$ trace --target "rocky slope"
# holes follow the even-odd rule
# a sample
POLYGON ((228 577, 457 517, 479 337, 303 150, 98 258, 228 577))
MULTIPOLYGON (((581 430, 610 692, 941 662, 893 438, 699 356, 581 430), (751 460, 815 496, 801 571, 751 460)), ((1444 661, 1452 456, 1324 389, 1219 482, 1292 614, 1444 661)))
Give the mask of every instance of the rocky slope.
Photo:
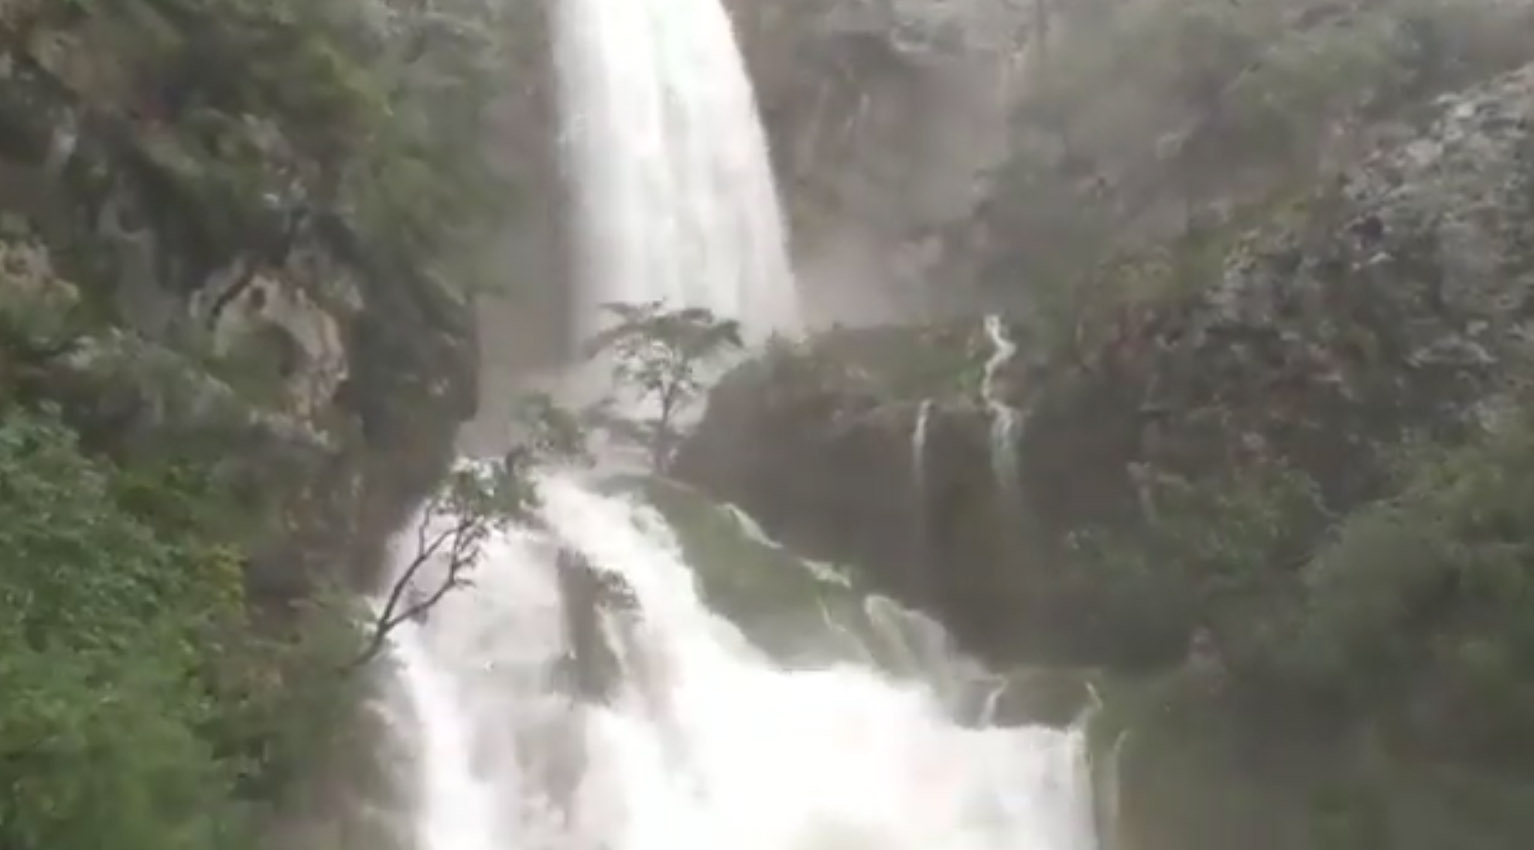
POLYGON ((801 281, 816 314, 865 323, 926 309, 934 299, 923 283, 937 242, 926 237, 972 213, 985 173, 1007 158, 1011 91, 1008 82, 1017 69, 1028 16, 1004 2, 918 3, 866 3, 827 0, 763 3, 730 2, 755 84, 790 216, 801 281))
MULTIPOLYGON (((48 3, 31 16, 18 15, 6 33, 0 108, 0 180, 4 180, 6 303, 15 350, 6 359, 14 393, 60 400, 93 444, 128 453, 176 444, 178 434, 241 446, 235 477, 280 479, 268 498, 279 505, 304 496, 340 510, 341 517, 288 507, 290 523, 313 523, 322 539, 344 546, 336 525, 375 537, 441 468, 457 423, 475 409, 475 336, 468 298, 423 264, 389 253, 354 198, 335 185, 349 153, 303 135, 325 130, 279 104, 254 105, 261 93, 221 91, 219 79, 177 79, 208 58, 187 53, 176 3, 163 12, 72 14, 48 3), (59 325, 57 350, 24 350, 39 329, 59 325)), ((252 565, 257 584, 302 583, 298 557, 335 564, 337 552, 278 546, 252 565)), ((316 79, 314 97, 358 95, 322 89, 338 82, 316 79)), ((267 97, 302 97, 275 80, 267 97)), ((280 537, 306 536, 290 526, 280 537)), ((320 112, 315 123, 340 117, 320 112)))
POLYGON ((1520 711, 1528 689, 1519 620, 1485 581, 1524 581, 1526 529, 1511 518, 1521 497, 1495 489, 1520 467, 1534 252, 1534 65, 1434 101, 1371 130, 1376 146, 1330 178, 1102 266, 1073 290, 1070 311, 1034 311, 1010 323, 1021 350, 998 374, 993 390, 1020 412, 1017 477, 997 478, 991 414, 979 394, 990 346, 977 320, 938 327, 839 331, 774 351, 730 375, 713 393, 706 418, 677 461, 678 475, 757 516, 769 533, 812 556, 855 564, 876 584, 940 615, 971 648, 997 661, 1108 668, 1103 753, 1126 728, 1124 847, 1434 847, 1456 834, 1478 847, 1514 847, 1530 826, 1516 815, 1528 770, 1520 711), (1455 781, 1483 796, 1482 815, 1454 812, 1446 799, 1455 781), (916 457, 917 420, 929 400, 924 446, 916 457), (1414 527, 1423 530, 1414 550, 1391 542, 1414 527), (1493 569, 1489 533, 1507 555, 1493 569))
MULTIPOLYGON (((1026 420, 1018 435, 1023 507, 989 524, 1029 529, 1010 571, 1039 594, 1072 529, 1143 522, 1160 481, 1197 481, 1238 469, 1283 466, 1314 479, 1322 505, 1341 511, 1380 492, 1380 450, 1409 432, 1449 440, 1473 431, 1523 362, 1530 231, 1528 127, 1534 116, 1534 67, 1437 104, 1436 114, 1327 184, 1275 211, 1270 221, 1249 231, 1211 232, 1107 274, 1098 284, 1173 293, 1155 301, 1117 301, 1111 310, 1083 318, 1069 340, 1051 345, 1024 320, 1013 324, 1023 348, 1001 371, 999 387, 1026 420)), ((918 563, 949 574, 936 582, 977 583, 976 600, 1018 632, 986 642, 991 648, 1040 652, 1046 634, 1090 633, 1101 614, 1063 609, 1046 595, 1037 611, 1067 618, 1030 632, 1028 606, 1006 593, 1005 578, 969 575, 997 559, 951 548, 975 545, 976 535, 947 525, 997 511, 989 444, 991 416, 978 394, 990 346, 976 321, 929 328, 833 331, 800 350, 782 349, 734 373, 713 392, 708 415, 678 461, 679 473, 744 506, 772 530, 826 555, 893 572, 918 563), (927 438, 925 507, 916 504, 912 454, 916 414, 926 398, 936 403, 927 438)))
POLYGON ((732 2, 765 115, 781 183, 790 209, 801 280, 815 306, 847 324, 865 324, 1039 301, 1038 288, 1066 284, 1115 250, 1159 242, 1182 231, 1190 221, 1260 201, 1374 147, 1373 125, 1408 105, 1518 66, 1530 56, 1524 35, 1534 17, 1528 0, 1298 0, 1159 0, 891 2, 812 0, 768 4, 732 2))

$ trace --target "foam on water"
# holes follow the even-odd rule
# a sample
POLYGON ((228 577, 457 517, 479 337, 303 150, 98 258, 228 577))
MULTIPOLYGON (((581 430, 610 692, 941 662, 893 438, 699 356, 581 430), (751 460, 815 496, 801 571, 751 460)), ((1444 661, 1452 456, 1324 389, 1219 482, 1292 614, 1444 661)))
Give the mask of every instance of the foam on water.
POLYGON ((1093 850, 1095 839, 1082 733, 1041 728, 976 728, 956 721, 945 704, 944 683, 975 665, 952 654, 936 625, 922 618, 914 633, 902 619, 914 618, 887 600, 871 600, 872 617, 888 623, 894 640, 913 640, 909 675, 897 679, 861 664, 793 671, 780 669, 702 604, 675 537, 657 511, 623 496, 603 495, 571 475, 546 477, 542 532, 516 528, 497 538, 471 589, 450 596, 425 623, 408 627, 396 643, 399 698, 414 706, 426 731, 420 738, 420 846, 425 850, 475 850, 492 847, 604 848, 608 850, 863 850, 1093 850), (637 614, 609 614, 609 634, 620 647, 624 680, 610 706, 579 705, 555 692, 546 673, 567 652, 554 575, 556 540, 581 552, 597 568, 617 574, 635 591, 637 614), (550 766, 564 759, 579 764, 566 788, 552 787, 550 766))

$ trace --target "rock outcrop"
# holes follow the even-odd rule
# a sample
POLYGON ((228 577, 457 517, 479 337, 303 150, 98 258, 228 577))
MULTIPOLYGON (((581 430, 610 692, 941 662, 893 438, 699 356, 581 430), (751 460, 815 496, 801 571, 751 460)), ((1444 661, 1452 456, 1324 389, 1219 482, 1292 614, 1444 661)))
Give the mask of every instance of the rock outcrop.
POLYGON ((0 91, 0 175, 6 217, 4 299, 14 308, 34 277, 69 279, 69 301, 52 306, 51 318, 67 324, 68 342, 54 357, 34 358, 15 389, 35 397, 57 399, 96 447, 115 452, 163 452, 195 441, 228 447, 221 467, 273 515, 270 540, 254 547, 251 581, 280 598, 292 598, 337 563, 354 563, 364 576, 382 539, 447 460, 456 425, 476 407, 476 341, 469 302, 424 267, 381 255, 348 212, 333 204, 311 141, 277 117, 153 101, 155 84, 164 98, 193 87, 155 64, 175 48, 148 40, 148 20, 115 14, 74 17, 37 7, 6 27, 0 91))
MULTIPOLYGON (((758 517, 770 533, 817 556, 858 564, 887 588, 941 613, 970 644, 996 658, 1122 664, 1178 657, 1193 623, 1214 615, 1195 587, 1167 618, 1136 618, 1112 576, 1087 574, 1070 565, 1085 532, 1142 528, 1175 492, 1243 472, 1299 475, 1314 483, 1318 511, 1298 544, 1323 526, 1320 516, 1360 504, 1380 492, 1386 470, 1384 450, 1411 435, 1451 441, 1474 431, 1526 362, 1534 215, 1530 202, 1534 67, 1441 101, 1423 125, 1398 127, 1395 140, 1252 230, 1208 236, 1197 264, 1174 252, 1150 259, 1125 274, 1179 278, 1164 299, 1116 308, 1080 325, 1066 344, 1025 346, 1014 362, 1012 403, 1024 412, 1017 447, 1021 461, 1020 504, 1008 506, 995 482, 989 449, 990 421, 976 388, 988 352, 977 322, 944 330, 845 331, 743 367, 716 388, 703 424, 677 461, 679 474, 758 517), (917 412, 924 397, 936 400, 926 445, 923 494, 916 493, 911 453, 917 412)), ((1169 565, 1158 580, 1181 582, 1169 565)))
POLYGON ((1203 217, 1245 207, 1325 174, 1379 143, 1377 125, 1425 100, 1512 69, 1531 59, 1527 33, 1534 9, 1526 0, 1397 2, 1157 0, 890 2, 815 0, 766 3, 731 3, 757 87, 791 217, 800 276, 813 304, 839 321, 861 324, 1037 303, 1039 288, 1072 283, 1109 253, 1159 243, 1203 217))
POLYGON ((989 350, 980 317, 940 327, 839 330, 743 365, 715 388, 701 426, 678 455, 676 473, 710 494, 740 505, 797 552, 852 565, 860 578, 933 614, 997 668, 1028 670, 994 702, 997 712, 1062 724, 1092 703, 1091 738, 1113 811, 1112 845, 1131 850, 1324 847, 1513 848, 1527 842, 1531 688, 1527 661, 1528 511, 1530 323, 1534 292, 1534 65, 1450 95, 1371 130, 1376 146, 1338 171, 1239 216, 1198 223, 1176 239, 1108 264, 1074 290, 1070 308, 1014 316, 1019 351, 989 389, 1018 412, 1016 479, 999 477, 993 416, 981 394, 989 350))
POLYGON ((757 93, 791 223, 794 251, 802 287, 816 314, 864 324, 924 310, 949 300, 925 287, 926 277, 936 263, 937 231, 969 217, 983 194, 987 173, 1008 157, 1011 81, 1019 73, 1028 12, 1001 0, 934 4, 922 2, 866 3, 855 0, 798 0, 782 3, 741 2, 730 3, 757 93))

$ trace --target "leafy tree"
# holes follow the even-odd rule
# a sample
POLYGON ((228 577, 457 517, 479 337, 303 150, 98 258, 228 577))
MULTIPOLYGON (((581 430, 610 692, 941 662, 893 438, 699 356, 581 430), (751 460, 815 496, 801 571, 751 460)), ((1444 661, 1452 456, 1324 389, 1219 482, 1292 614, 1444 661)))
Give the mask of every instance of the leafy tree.
POLYGON ((617 318, 617 323, 593 337, 587 344, 588 357, 611 356, 613 375, 621 391, 634 403, 629 416, 610 417, 608 425, 646 445, 653 468, 660 471, 668 465, 679 435, 680 417, 698 400, 705 385, 706 368, 743 346, 738 322, 719 317, 705 308, 668 309, 661 301, 634 304, 612 303, 604 308, 617 318), (646 405, 654 412, 646 415, 646 405))
POLYGON ((589 464, 592 460, 587 442, 587 430, 581 416, 560 406, 551 396, 545 393, 530 393, 519 398, 512 412, 512 421, 518 433, 516 443, 508 453, 506 462, 525 474, 535 462, 551 462, 589 464))
POLYGON ((522 430, 521 440, 498 459, 467 462, 451 473, 441 487, 427 499, 417 517, 409 547, 410 559, 396 574, 380 609, 375 614, 365 646, 349 667, 360 667, 376 657, 386 645, 390 633, 404 623, 423 617, 448 594, 471 583, 470 573, 482 557, 484 546, 491 536, 514 522, 529 520, 539 504, 534 466, 545 461, 587 461, 585 435, 575 417, 541 393, 520 399, 515 416, 522 430))
POLYGON ((452 591, 469 583, 468 572, 479 562, 486 541, 535 504, 536 496, 529 479, 519 467, 505 460, 467 463, 451 473, 444 484, 426 500, 414 524, 411 558, 398 573, 374 619, 366 646, 350 666, 359 667, 376 657, 386 645, 390 634, 403 623, 421 618, 452 591))

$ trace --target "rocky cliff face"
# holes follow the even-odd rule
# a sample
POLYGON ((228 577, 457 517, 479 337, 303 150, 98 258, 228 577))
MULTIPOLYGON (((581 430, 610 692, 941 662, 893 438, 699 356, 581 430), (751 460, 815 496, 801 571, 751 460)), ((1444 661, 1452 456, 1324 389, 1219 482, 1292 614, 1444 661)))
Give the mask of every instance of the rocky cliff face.
MULTIPOLYGON (((0 177, 4 199, 4 299, 16 348, 6 353, 16 394, 60 401, 93 445, 117 453, 223 452, 221 467, 273 517, 269 537, 255 546, 249 575, 256 588, 284 597, 303 591, 313 573, 371 550, 446 460, 456 423, 475 410, 476 352, 471 310, 465 296, 424 267, 380 250, 360 209, 337 203, 342 151, 312 137, 308 116, 258 101, 263 95, 222 89, 216 66, 180 41, 190 18, 144 10, 83 15, 36 3, 34 10, 8 7, 0 81, 0 177), (42 328, 54 326, 58 350, 24 351, 42 328), (203 63, 205 79, 182 78, 203 63)), ((237 24, 231 24, 229 50, 244 48, 237 24)), ((272 80, 272 97, 301 97, 272 80)), ((326 96, 324 77, 303 82, 326 96)), ((218 49, 218 31, 196 49, 218 49)))
POLYGON ((814 304, 846 324, 868 324, 1002 306, 1036 309, 1041 291, 1088 273, 1105 254, 1161 242, 1209 215, 1219 217, 1315 179, 1377 145, 1374 125, 1412 104, 1518 66, 1530 56, 1523 38, 1534 10, 1525 0, 1228 3, 1223 0, 1095 0, 1088 2, 973 0, 945 3, 814 0, 767 4, 732 2, 757 86, 791 216, 802 285, 814 304))
POLYGON ((1035 335, 1001 377, 1023 419, 1018 438, 1021 502, 1007 507, 991 474, 990 415, 979 398, 978 375, 990 352, 978 322, 931 330, 846 331, 745 367, 715 390, 706 419, 678 462, 682 475, 745 507, 773 532, 822 556, 859 562, 899 590, 937 606, 989 653, 1100 662, 1180 654, 1187 627, 1144 632, 1126 623, 1099 579, 1063 567, 1074 534, 1091 527, 1128 527, 1146 523, 1164 489, 1229 475, 1232 469, 1293 469, 1313 480, 1322 506, 1343 511, 1379 493, 1384 472, 1381 450, 1411 433, 1452 441, 1475 431, 1525 361, 1524 306, 1531 292, 1530 123, 1534 118, 1534 68, 1438 103, 1435 117, 1397 128, 1397 139, 1248 232, 1208 238, 1191 260, 1186 252, 1155 256, 1124 272, 1142 286, 1147 276, 1180 277, 1181 295, 1117 308, 1079 326, 1068 343, 1050 349, 1035 335), (924 397, 936 401, 926 440, 924 493, 916 493, 912 454, 916 417, 924 397))
POLYGON ((1525 573, 1490 551, 1524 551, 1517 498, 1496 488, 1517 479, 1524 412, 1534 248, 1534 65, 1443 97, 1373 128, 1375 146, 1336 173, 1241 216, 1199 224, 1153 249, 1129 254, 1081 281, 1069 309, 1013 317, 1020 351, 996 376, 991 391, 1019 412, 1017 478, 998 478, 992 415, 980 393, 990 348, 978 318, 940 327, 843 330, 773 352, 726 378, 677 464, 678 475, 758 516, 769 533, 813 556, 855 564, 873 583, 938 614, 972 648, 998 662, 1105 668, 1106 710, 1098 725, 1103 750, 1123 759, 1122 847, 1430 847, 1457 834, 1479 847, 1514 847, 1529 827, 1516 802, 1527 767, 1518 720, 1529 671, 1513 660, 1523 625, 1500 607, 1514 599, 1484 583, 1525 573), (1455 777, 1476 784, 1486 817, 1459 815, 1441 805, 1455 777), (1424 464, 1410 459, 1456 446, 1464 453, 1424 464), (914 442, 925 407, 924 443, 914 442))
MULTIPOLYGON (((182 588, 179 569, 206 569, 228 555, 230 620, 195 633, 192 670, 180 654, 115 648, 171 684, 131 692, 198 750, 104 765, 101 782, 125 786, 157 769, 198 771, 208 806, 139 801, 130 816, 81 794, 60 808, 11 794, 22 824, 6 818, 12 838, 43 822, 91 844, 128 821, 153 844, 190 838, 197 819, 231 827, 219 840, 233 846, 258 828, 282 847, 336 846, 347 829, 374 847, 387 842, 350 795, 390 794, 379 775, 364 777, 363 727, 351 711, 362 680, 336 675, 352 648, 350 616, 330 605, 331 591, 370 589, 385 561, 384 544, 451 461, 458 428, 478 407, 479 359, 474 300, 488 223, 502 221, 508 183, 526 175, 482 156, 491 102, 522 103, 500 80, 510 46, 496 28, 521 6, 462 3, 261 3, 167 0, 86 3, 21 0, 0 3, 0 412, 12 423, 61 420, 59 442, 93 473, 104 528, 130 527, 157 560, 156 587, 182 588), (162 557, 180 546, 199 553, 182 564, 162 557), (172 716, 183 697, 199 706, 195 715, 172 716)), ((49 707, 40 733, 71 744, 59 752, 58 787, 80 787, 69 758, 113 747, 114 719, 71 727, 68 712, 49 707)), ((48 684, 45 678, 12 680, 22 705, 48 684)), ((74 565, 70 551, 40 551, 43 570, 74 565)), ((24 450, 7 474, 38 475, 24 450)), ((5 646, 8 671, 27 646, 5 646)), ((137 611, 153 632, 163 611, 137 611)))
POLYGON ((817 313, 861 324, 924 311, 941 299, 928 291, 923 280, 936 261, 934 233, 969 216, 985 191, 986 174, 1008 156, 1011 85, 1019 70, 1027 15, 1006 2, 918 3, 863 3, 840 0, 799 0, 787 3, 741 2, 730 3, 756 86, 790 216, 802 287, 817 313))

